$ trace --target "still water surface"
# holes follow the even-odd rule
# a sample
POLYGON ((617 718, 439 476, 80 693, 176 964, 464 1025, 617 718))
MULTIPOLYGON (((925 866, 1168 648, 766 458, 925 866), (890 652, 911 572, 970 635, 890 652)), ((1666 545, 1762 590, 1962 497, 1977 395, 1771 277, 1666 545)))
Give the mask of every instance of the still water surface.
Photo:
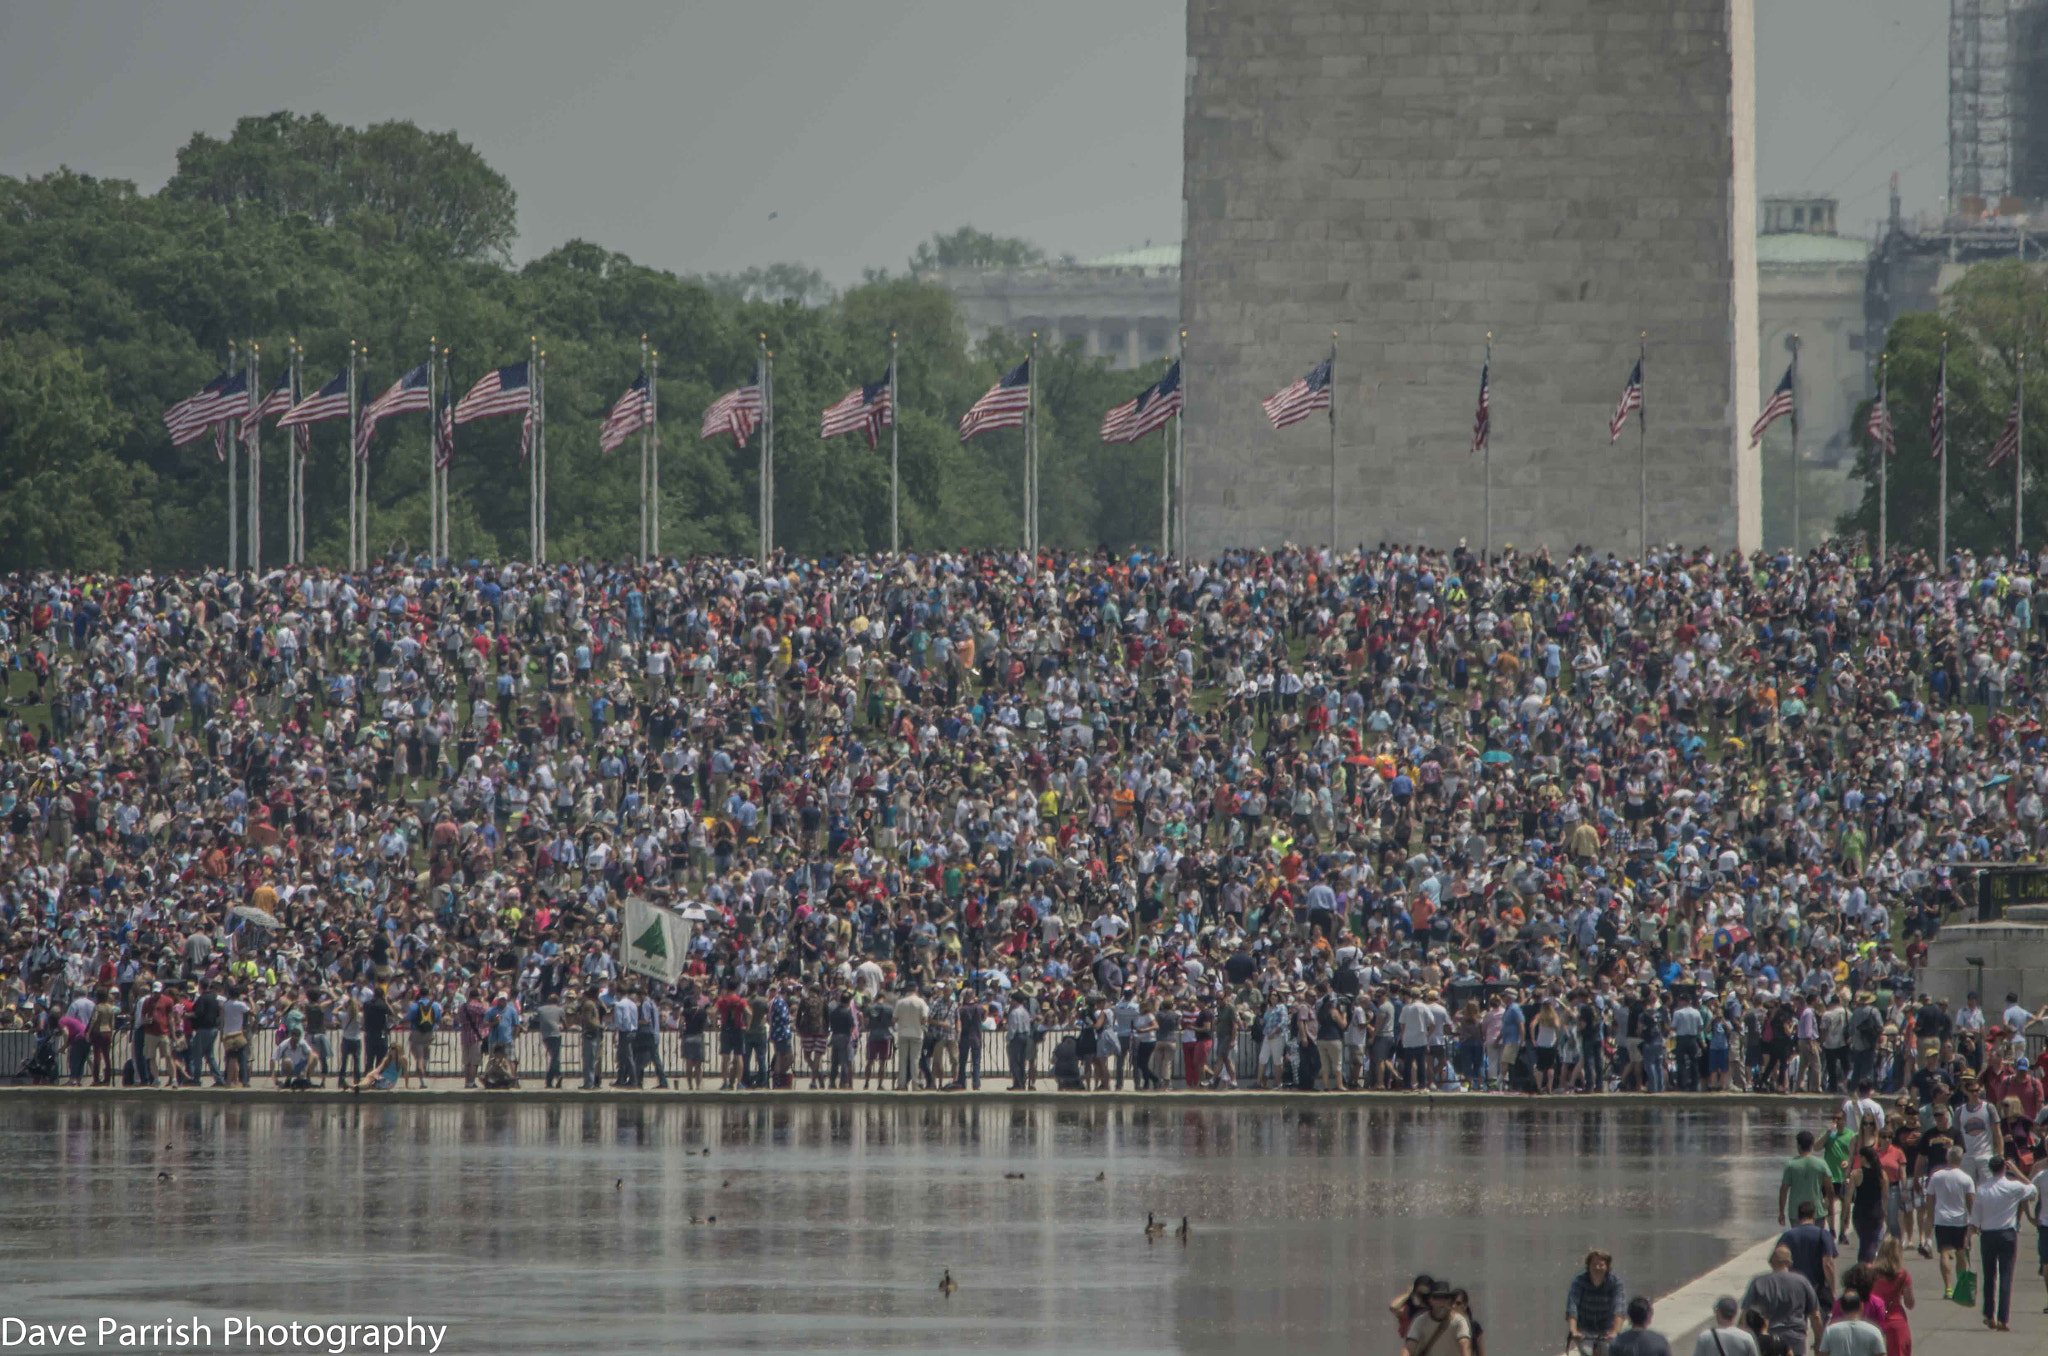
POLYGON ((1081 1351, 1090 1353, 1393 1350, 1385 1302, 1420 1270, 1473 1289, 1493 1356, 1556 1351, 1566 1282, 1587 1245, 1610 1248, 1632 1293, 1664 1294, 1768 1233, 1790 1122, 1780 1110, 1134 1107, 962 1104, 561 1105, 381 1103, 350 1107, 108 1101, 81 1104, 0 1102, 0 1287, 7 1312, 79 1321, 252 1314, 266 1321, 363 1321, 404 1315, 452 1325, 443 1352, 1081 1351), (1145 1213, 1192 1221, 1189 1244, 1143 1237, 1145 1213), (942 1267, 961 1285, 949 1301, 935 1289, 942 1267))

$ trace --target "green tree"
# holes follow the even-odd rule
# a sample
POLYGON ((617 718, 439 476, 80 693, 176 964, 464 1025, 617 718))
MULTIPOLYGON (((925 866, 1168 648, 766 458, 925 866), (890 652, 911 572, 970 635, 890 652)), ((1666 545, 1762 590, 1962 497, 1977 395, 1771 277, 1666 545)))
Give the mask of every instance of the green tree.
POLYGON ((252 208, 278 216, 303 215, 324 226, 354 222, 361 229, 463 259, 507 256, 516 234, 516 197, 508 181, 452 132, 432 133, 404 121, 383 122, 360 130, 331 123, 322 116, 278 112, 262 117, 243 117, 225 142, 199 132, 178 152, 178 168, 163 192, 169 200, 202 202, 233 212, 252 208))
POLYGON ((109 401, 102 376, 87 369, 81 354, 40 334, 0 340, 0 480, 8 489, 0 498, 0 569, 8 572, 66 566, 112 571, 121 564, 127 546, 147 513, 147 474, 119 462, 111 451, 125 421, 109 401))
POLYGON ((915 274, 941 267, 963 267, 986 268, 1030 266, 1044 263, 1047 257, 1040 248, 1019 238, 995 236, 966 224, 951 233, 935 234, 930 241, 920 244, 909 260, 909 268, 915 274))
MULTIPOLYGON (((1021 539, 1022 433, 1008 429, 961 444, 956 422, 1022 348, 1009 338, 973 354, 950 296, 935 285, 881 273, 837 296, 804 264, 777 264, 722 280, 679 277, 578 239, 516 269, 496 255, 512 224, 509 187, 495 228, 477 229, 434 193, 464 197, 463 179, 496 180, 452 135, 352 129, 289 114, 243 121, 226 141, 193 138, 172 185, 160 194, 70 171, 0 182, 0 333, 14 337, 15 391, 74 391, 82 370, 102 403, 60 398, 72 415, 9 440, 27 496, 16 495, 18 559, 186 569, 221 560, 228 480, 207 439, 171 448, 160 415, 258 342, 268 377, 299 347, 309 390, 347 367, 352 343, 370 396, 432 352, 445 352, 459 391, 538 344, 547 352, 551 554, 626 555, 638 542, 638 447, 607 455, 596 445, 601 419, 639 367, 642 337, 660 357, 663 543, 670 552, 750 552, 755 540, 760 445, 699 436, 699 415, 713 398, 750 380, 762 335, 776 354, 777 540, 805 554, 884 549, 890 540, 889 447, 818 436, 818 411, 887 369, 891 331, 898 335, 902 541, 911 549, 1013 546, 1021 539), (409 201, 350 167, 403 165, 412 146, 423 197, 409 201), (58 487, 34 480, 49 457, 76 474, 58 487)), ((1159 446, 1103 447, 1095 432, 1102 413, 1157 377, 1156 368, 1114 374, 1073 347, 1039 354, 1044 538, 1065 547, 1150 542, 1157 536, 1159 446)), ((527 474, 517 416, 464 425, 451 472, 453 547, 459 557, 523 557, 527 548, 527 474)), ((370 442, 371 542, 378 551, 425 542, 429 419, 413 413, 387 419, 370 442)), ((344 557, 349 459, 341 423, 313 427, 308 472, 309 557, 333 565, 344 557)), ((265 433, 264 558, 283 550, 284 439, 265 433)), ((948 258, 1038 256, 1017 242, 977 242, 972 231, 938 239, 948 258)))
MULTIPOLYGON (((1947 422, 1949 449, 1947 527, 1949 545, 1979 552, 2010 551, 2013 541, 2013 465, 1988 466, 1987 459, 2009 416, 2022 352, 2032 355, 2026 370, 2027 406, 2047 413, 2048 361, 2048 285, 2034 269, 2015 260, 1974 267, 1947 291, 1947 314, 1915 313, 1899 318, 1888 337, 1889 398, 1895 431, 1895 454, 1889 467, 1888 536, 1892 546, 1933 551, 1939 532, 1940 468, 1931 455, 1929 423, 1938 380, 1944 335, 1948 345, 1947 422)), ((1855 469, 1865 488, 1861 504, 1841 520, 1839 529, 1876 543, 1880 478, 1877 452, 1867 433, 1870 402, 1862 403, 1854 416, 1860 447, 1855 469)), ((2040 455, 2025 457, 2024 541, 2037 550, 2048 532, 2048 486, 2039 475, 2040 455)))

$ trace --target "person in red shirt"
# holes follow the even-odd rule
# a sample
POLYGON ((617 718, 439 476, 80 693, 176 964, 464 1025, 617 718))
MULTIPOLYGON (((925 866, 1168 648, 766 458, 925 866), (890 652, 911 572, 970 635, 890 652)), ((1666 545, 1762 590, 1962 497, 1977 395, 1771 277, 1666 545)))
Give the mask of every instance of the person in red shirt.
POLYGON ((719 1028, 722 1087, 726 1091, 740 1087, 744 1071, 746 1033, 750 1016, 748 1002, 738 993, 736 982, 728 980, 713 1009, 719 1028))

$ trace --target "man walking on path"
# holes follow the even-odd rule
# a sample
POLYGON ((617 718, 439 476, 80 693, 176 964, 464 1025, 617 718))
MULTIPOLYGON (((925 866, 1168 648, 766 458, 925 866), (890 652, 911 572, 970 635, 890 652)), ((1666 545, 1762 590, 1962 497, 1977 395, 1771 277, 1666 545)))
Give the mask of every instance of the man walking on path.
POLYGON ((1586 1255, 1584 1271, 1572 1279, 1567 1296, 1567 1347, 1572 1356, 1610 1356, 1610 1343, 1622 1312, 1625 1288, 1620 1278, 1613 1272, 1611 1254, 1595 1248, 1586 1255))
POLYGON ((1969 1227, 1974 1215, 1976 1181, 1963 1166, 1964 1154, 1961 1146, 1951 1144, 1948 1150, 1947 1166, 1933 1173, 1928 1182, 1936 1247, 1941 1271, 1944 1299, 1949 1298, 1952 1290, 1955 1260, 1958 1253, 1967 1254, 1969 1227))
POLYGON ((1851 1290, 1843 1294, 1840 1305, 1842 1316, 1827 1327, 1819 1344, 1820 1356, 1885 1356, 1887 1348, 1882 1332, 1862 1317, 1865 1299, 1861 1293, 1851 1290))
POLYGON ((1610 1356, 1672 1356, 1671 1348, 1666 1338, 1650 1329, 1654 1306, 1647 1297, 1637 1296, 1629 1301, 1627 1309, 1629 1328, 1615 1337, 1609 1345, 1610 1356))
POLYGON ((1831 1309, 1835 1283, 1836 1243, 1831 1232, 1817 1223, 1810 1203, 1802 1202, 1796 1223, 1781 1235, 1777 1244, 1790 1252, 1794 1271, 1805 1278, 1813 1287, 1823 1310, 1831 1309))
POLYGON ((1712 1325, 1697 1335, 1692 1356, 1759 1356, 1758 1348, 1754 1338, 1738 1324, 1741 1307, 1733 1296, 1723 1296, 1714 1303, 1712 1325))
POLYGON ((1796 1137, 1797 1155, 1787 1162, 1783 1171, 1778 1199, 1778 1223, 1782 1228, 1797 1219, 1801 1203, 1812 1203, 1817 1212, 1826 1209, 1830 1176, 1826 1163, 1813 1152, 1814 1136, 1810 1130, 1800 1130, 1796 1137))
POLYGON ((1988 1162, 1988 1179, 1975 1192, 1970 1229, 1979 1237, 1982 1260, 1982 1305, 1985 1326, 1999 1332, 2009 1331, 2011 1292, 2016 1259, 2018 1218, 2024 1206, 2037 1200, 2037 1188, 2020 1178, 2005 1157, 1994 1155, 1988 1162))
POLYGON ((1781 1341, 1795 1356, 1803 1356, 1809 1336, 1817 1342, 1822 1333, 1823 1314, 1817 1293, 1805 1277, 1794 1271, 1791 1250, 1781 1244, 1773 1249, 1770 1259, 1770 1271, 1753 1279, 1742 1298, 1742 1309, 1757 1309, 1766 1317, 1769 1334, 1781 1341))

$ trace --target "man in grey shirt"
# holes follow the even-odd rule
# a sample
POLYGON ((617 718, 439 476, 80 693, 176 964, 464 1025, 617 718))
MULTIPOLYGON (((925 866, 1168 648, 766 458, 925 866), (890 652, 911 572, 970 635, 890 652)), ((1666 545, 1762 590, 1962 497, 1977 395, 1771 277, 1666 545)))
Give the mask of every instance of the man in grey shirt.
POLYGON ((1713 1310, 1714 1320, 1712 1326, 1697 1335, 1692 1356, 1758 1356, 1758 1347, 1752 1335, 1738 1326, 1740 1306, 1732 1296, 1723 1296, 1716 1301, 1713 1310))
POLYGON ((1771 1334, 1781 1339, 1796 1356, 1804 1356, 1808 1339, 1818 1341, 1822 1331, 1822 1316, 1818 1295, 1807 1278, 1792 1270, 1792 1251, 1781 1244, 1773 1250, 1770 1259, 1771 1270, 1752 1280, 1742 1300, 1743 1307, 1759 1309, 1769 1321, 1771 1334))

